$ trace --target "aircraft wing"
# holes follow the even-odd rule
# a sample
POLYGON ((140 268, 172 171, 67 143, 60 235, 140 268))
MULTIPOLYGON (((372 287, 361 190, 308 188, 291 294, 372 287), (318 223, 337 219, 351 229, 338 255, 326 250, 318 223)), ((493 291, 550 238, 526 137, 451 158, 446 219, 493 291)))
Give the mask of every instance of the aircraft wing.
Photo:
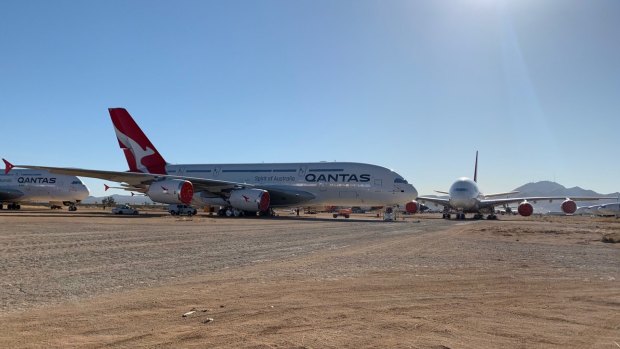
POLYGON ((244 187, 253 186, 244 183, 240 183, 183 176, 151 174, 149 173, 96 170, 74 168, 68 168, 26 165, 16 165, 13 167, 46 170, 52 173, 94 178, 129 184, 131 186, 137 188, 143 187, 159 180, 166 179, 175 179, 191 181, 196 191, 206 190, 216 192, 226 189, 243 186, 244 187))
POLYGON ((520 193, 517 191, 511 191, 509 192, 498 193, 488 194, 484 194, 484 196, 488 198, 493 197, 509 195, 514 194, 520 193))
POLYGON ((526 197, 514 198, 492 199, 485 199, 480 201, 480 207, 493 207, 501 205, 505 205, 513 203, 519 203, 525 201, 531 202, 535 203, 539 201, 548 201, 565 200, 569 199, 575 201, 592 201, 608 199, 614 199, 616 198, 602 197, 569 197, 563 196, 559 197, 526 197))
POLYGON ((295 205, 302 204, 311 200, 315 198, 315 196, 308 192, 300 190, 293 190, 289 188, 285 188, 274 186, 264 186, 256 185, 255 188, 266 190, 270 193, 270 200, 271 206, 277 207, 278 206, 290 206, 295 205))
POLYGON ((150 173, 132 172, 110 171, 85 169, 24 165, 13 165, 7 162, 7 171, 14 167, 34 169, 46 170, 52 173, 85 177, 100 179, 127 184, 126 190, 133 191, 146 191, 148 185, 160 180, 167 179, 187 180, 192 183, 195 192, 206 191, 220 196, 224 191, 236 188, 248 187, 266 190, 270 192, 272 203, 276 207, 279 203, 288 205, 295 204, 299 204, 314 199, 314 195, 304 191, 291 190, 290 188, 285 188, 255 185, 251 184, 184 176, 151 174, 150 173))
POLYGON ((23 196, 24 195, 21 191, 13 189, 5 188, 1 188, 0 186, 0 202, 9 201, 17 199, 23 196))
POLYGON ((426 197, 422 196, 417 198, 417 201, 424 203, 428 202, 439 205, 450 207, 449 200, 449 199, 438 198, 432 197, 426 197))

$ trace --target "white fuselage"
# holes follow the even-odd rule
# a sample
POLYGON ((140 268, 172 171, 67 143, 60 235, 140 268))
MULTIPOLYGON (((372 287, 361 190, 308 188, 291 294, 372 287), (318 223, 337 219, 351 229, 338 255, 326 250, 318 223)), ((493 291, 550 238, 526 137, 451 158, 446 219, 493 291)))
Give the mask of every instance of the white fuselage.
POLYGON ((620 216, 620 204, 618 203, 610 203, 612 204, 608 204, 600 205, 596 210, 592 210, 598 215, 603 216, 616 216, 616 217, 620 216))
MULTIPOLYGON (((323 205, 346 206, 387 206, 404 205, 408 202, 417 198, 417 192, 415 188, 394 171, 375 165, 345 162, 321 162, 317 163, 223 164, 169 165, 166 168, 168 174, 173 175, 226 181, 249 184, 265 189, 279 189, 287 192, 296 191, 311 194, 313 198, 298 205, 294 204, 278 203, 278 198, 272 196, 272 206, 308 206, 323 205)), ((199 192, 194 195, 194 203, 205 203, 199 192)))
POLYGON ((449 190, 449 202, 453 209, 457 211, 466 213, 473 212, 478 212, 480 200, 484 198, 478 187, 477 183, 470 179, 463 176, 453 183, 449 190))
POLYGON ((0 174, 0 202, 8 203, 29 202, 69 202, 76 203, 88 197, 89 193, 88 189, 77 177, 50 173, 43 170, 16 169, 6 174, 0 174))

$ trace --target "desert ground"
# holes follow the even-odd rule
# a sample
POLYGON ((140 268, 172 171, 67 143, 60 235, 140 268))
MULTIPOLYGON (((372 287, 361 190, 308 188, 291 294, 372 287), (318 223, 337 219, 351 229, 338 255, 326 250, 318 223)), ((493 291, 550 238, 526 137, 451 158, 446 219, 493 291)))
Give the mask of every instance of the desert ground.
POLYGON ((351 219, 333 219, 327 214, 294 216, 284 213, 275 218, 213 218, 203 213, 191 218, 172 217, 156 210, 136 217, 114 216, 107 211, 83 209, 73 213, 27 208, 19 212, 0 211, 0 348, 100 347, 139 348, 620 348, 620 244, 604 242, 620 238, 620 220, 588 217, 502 217, 497 221, 445 221, 434 215, 418 215, 392 222, 381 222, 372 215, 353 215, 351 219))

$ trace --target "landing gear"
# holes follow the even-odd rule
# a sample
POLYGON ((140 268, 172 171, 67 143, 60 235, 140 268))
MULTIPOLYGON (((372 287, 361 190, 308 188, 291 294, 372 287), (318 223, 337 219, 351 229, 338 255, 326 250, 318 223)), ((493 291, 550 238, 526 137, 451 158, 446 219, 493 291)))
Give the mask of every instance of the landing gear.
POLYGON ((495 214, 491 214, 487 216, 487 220, 497 220, 497 216, 495 214))
POLYGON ((450 213, 443 213, 442 217, 443 219, 447 219, 447 220, 451 219, 451 217, 450 213))
POLYGON ((476 213, 473 218, 476 220, 478 220, 483 219, 483 215, 479 213, 476 213))
POLYGON ((457 213, 456 215, 456 219, 459 220, 465 220, 465 214, 463 213, 457 213))
POLYGON ((275 216, 275 212, 270 208, 266 211, 245 211, 241 210, 231 207, 222 207, 217 212, 217 216, 222 217, 241 217, 245 216, 249 217, 262 216, 260 217, 269 216, 275 216))
POLYGON ((3 204, 0 204, 0 210, 3 210, 4 206, 3 208, 3 204))
POLYGON ((7 210, 17 210, 21 209, 21 206, 19 204, 15 203, 10 203, 12 204, 7 204, 7 210))
POLYGON ((77 211, 77 207, 73 204, 68 207, 68 211, 77 211))

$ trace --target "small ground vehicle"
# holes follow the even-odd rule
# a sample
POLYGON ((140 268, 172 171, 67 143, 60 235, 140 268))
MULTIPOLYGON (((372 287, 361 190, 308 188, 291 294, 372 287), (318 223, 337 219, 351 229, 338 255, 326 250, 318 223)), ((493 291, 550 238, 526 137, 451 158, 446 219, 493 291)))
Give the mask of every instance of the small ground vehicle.
POLYGON ((340 209, 335 213, 333 213, 333 218, 337 218, 338 216, 342 216, 348 219, 349 218, 351 213, 352 213, 351 209, 347 208, 343 208, 345 209, 340 209))
POLYGON ((181 204, 170 204, 168 207, 168 212, 172 215, 189 215, 187 216, 196 215, 198 211, 194 208, 190 206, 181 204))
POLYGON ((124 205, 117 205, 114 209, 113 207, 112 212, 113 214, 126 215, 138 215, 139 211, 136 209, 126 204, 122 204, 124 205))

